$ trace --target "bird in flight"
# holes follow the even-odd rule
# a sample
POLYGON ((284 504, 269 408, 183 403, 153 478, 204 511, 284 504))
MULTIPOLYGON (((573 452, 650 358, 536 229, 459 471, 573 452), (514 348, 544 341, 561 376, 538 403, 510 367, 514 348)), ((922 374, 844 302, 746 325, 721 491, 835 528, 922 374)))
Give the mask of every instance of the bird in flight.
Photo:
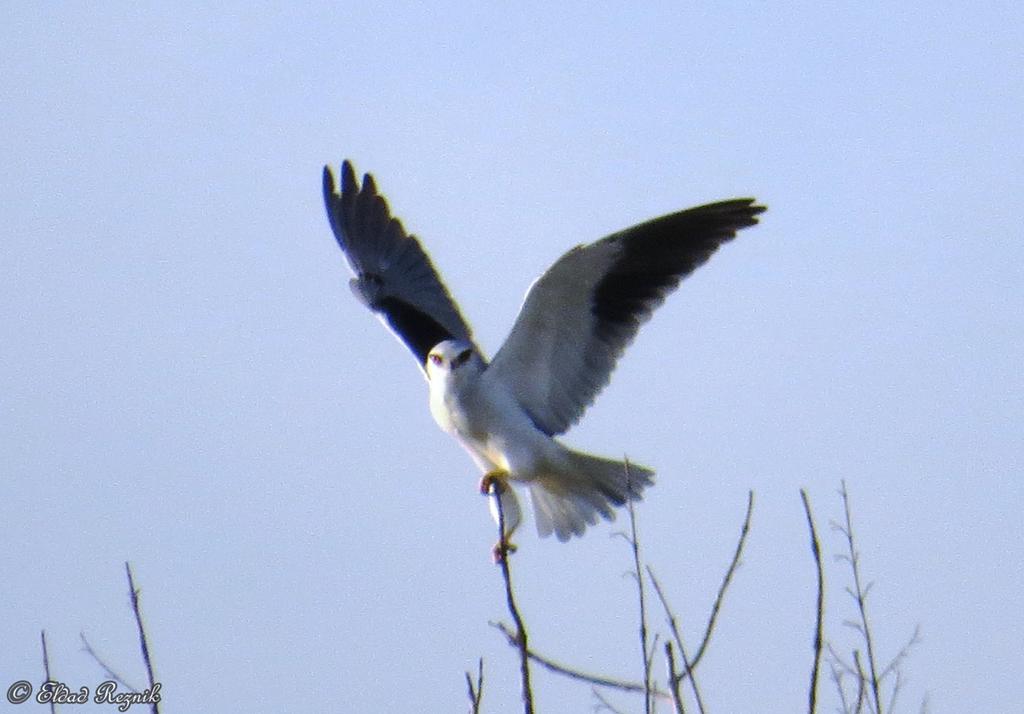
POLYGON ((561 542, 580 535, 600 517, 613 521, 615 508, 637 498, 654 481, 652 469, 571 449, 556 438, 575 424, 610 379, 616 363, 650 315, 681 282, 741 229, 755 224, 764 207, 747 198, 717 202, 662 216, 569 250, 532 284, 508 337, 490 362, 474 342, 471 330, 418 239, 405 231, 368 173, 360 183, 351 162, 342 162, 339 189, 329 165, 323 169, 324 200, 331 228, 355 276, 349 283, 357 298, 380 317, 414 355, 428 383, 430 411, 438 425, 463 445, 482 473, 481 490, 492 495, 491 507, 497 521, 499 498, 505 529, 494 553, 497 559, 523 517, 512 483, 527 487, 540 537, 554 533, 561 542))

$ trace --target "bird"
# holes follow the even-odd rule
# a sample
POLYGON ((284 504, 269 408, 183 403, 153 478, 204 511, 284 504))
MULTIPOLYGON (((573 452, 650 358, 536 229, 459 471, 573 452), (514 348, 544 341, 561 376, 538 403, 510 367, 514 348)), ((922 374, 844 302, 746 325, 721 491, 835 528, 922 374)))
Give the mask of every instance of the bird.
POLYGON ((507 338, 490 361, 474 342, 472 331, 420 241, 393 215, 372 174, 364 174, 361 183, 350 160, 342 161, 338 185, 329 164, 323 169, 323 193, 329 225, 354 275, 349 284, 354 294, 411 350, 427 382, 430 412, 439 427, 460 442, 481 472, 480 490, 490 496, 490 509, 502 532, 493 552, 496 561, 516 547, 510 539, 524 518, 513 484, 528 492, 538 536, 567 541, 603 519, 615 520, 615 508, 637 499, 654 481, 654 470, 628 461, 592 455, 565 445, 559 437, 577 422, 607 384, 617 363, 641 327, 679 284, 741 229, 755 225, 765 208, 749 197, 720 201, 664 215, 568 250, 531 285, 507 338))

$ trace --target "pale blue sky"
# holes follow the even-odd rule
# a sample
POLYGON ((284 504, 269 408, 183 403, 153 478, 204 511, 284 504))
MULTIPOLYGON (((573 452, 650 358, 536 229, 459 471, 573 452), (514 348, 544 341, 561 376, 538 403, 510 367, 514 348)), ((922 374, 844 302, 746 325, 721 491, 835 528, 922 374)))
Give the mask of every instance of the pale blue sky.
MULTIPOLYGON (((797 489, 808 487, 830 555, 842 544, 826 525, 842 512, 834 489, 846 478, 853 500, 881 651, 892 655, 920 622, 924 639, 906 663, 902 711, 914 711, 926 692, 933 712, 1018 711, 1022 704, 1024 473, 1024 248, 1020 219, 1024 206, 1024 13, 1016 4, 650 4, 635 6, 450 4, 227 6, 217 12, 181 5, 10 3, 0 34, 0 189, 6 213, 0 250, 0 563, 0 684, 41 677, 38 630, 48 629, 54 672, 74 686, 99 684, 101 673, 79 650, 79 630, 136 681, 142 678, 121 563, 130 559, 140 583, 166 711, 464 711, 463 670, 486 658, 486 711, 516 710, 516 659, 487 621, 505 618, 500 579, 488 556, 494 533, 470 460, 431 423, 423 380, 406 352, 349 294, 347 271, 322 212, 320 169, 347 157, 376 175, 394 210, 425 243, 487 351, 496 351, 531 280, 564 250, 652 216, 712 200, 752 194, 770 206, 762 224, 727 246, 655 315, 568 443, 656 467, 660 479, 638 511, 647 555, 675 602, 693 643, 737 536, 748 488, 758 495, 750 544, 701 673, 706 701, 715 712, 791 712, 803 705, 810 658, 814 574, 797 489)), ((537 538, 528 523, 515 562, 522 606, 538 649, 607 675, 636 677, 635 610, 626 549, 606 524, 571 545, 537 538)), ((535 683, 541 712, 591 711, 589 690, 538 672, 535 683)), ((845 569, 829 560, 829 635, 849 647, 845 569)), ((835 691, 823 681, 827 712, 835 691)))

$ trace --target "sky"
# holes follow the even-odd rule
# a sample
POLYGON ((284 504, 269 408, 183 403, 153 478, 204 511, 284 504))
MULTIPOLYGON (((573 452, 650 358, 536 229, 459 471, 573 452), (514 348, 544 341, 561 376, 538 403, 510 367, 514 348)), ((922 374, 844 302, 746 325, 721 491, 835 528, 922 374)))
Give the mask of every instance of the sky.
MULTIPOLYGON (((507 620, 500 575, 489 559, 495 532, 470 459, 430 419, 424 380, 405 349, 355 300, 321 205, 321 167, 348 159, 371 173, 408 229, 421 238, 488 354, 498 349, 531 281, 567 249, 654 216, 719 199, 755 195, 769 210, 681 286, 642 330, 603 393, 565 443, 656 468, 659 480, 636 510, 644 557, 661 579, 691 648, 697 641, 742 523, 748 490, 756 495, 749 541, 698 675, 708 712, 791 712, 805 707, 814 620, 815 572, 798 489, 807 488, 826 554, 826 636, 843 653, 858 646, 841 535, 828 525, 842 517, 839 483, 848 487, 879 660, 888 661, 920 626, 921 639, 903 662, 898 712, 1019 711, 1023 700, 1024 563, 1024 249, 1020 219, 1024 206, 1024 11, 1012 3, 696 3, 594 4, 393 3, 156 5, 101 3, 11 3, 0 31, 0 191, 4 207, 0 269, 0 685, 43 679, 39 632, 47 630, 52 672, 72 689, 100 684, 104 672, 83 652, 79 634, 130 681, 144 681, 122 563, 133 564, 165 712, 466 711, 464 672, 485 659, 484 712, 518 710, 517 657, 488 621, 507 620)), ((636 595, 621 518, 565 545, 524 526, 512 564, 520 605, 537 651, 606 676, 639 678, 636 595)), ((535 671, 538 712, 590 712, 596 702, 588 687, 535 671)), ((839 697, 825 676, 820 711, 834 711, 839 697)), ((608 694, 621 711, 643 711, 637 697, 608 694)), ((651 603, 651 627, 666 632, 661 612, 651 603)))

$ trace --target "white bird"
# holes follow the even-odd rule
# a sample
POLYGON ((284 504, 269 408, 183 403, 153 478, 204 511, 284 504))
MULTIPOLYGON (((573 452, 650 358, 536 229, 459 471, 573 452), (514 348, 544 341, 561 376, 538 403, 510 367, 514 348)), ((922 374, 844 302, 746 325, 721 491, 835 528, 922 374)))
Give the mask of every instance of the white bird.
POLYGON ((527 485, 539 536, 556 535, 561 542, 580 535, 601 516, 613 521, 615 507, 637 498, 654 479, 652 469, 575 451, 554 438, 574 425, 608 382, 619 357, 651 314, 681 282, 742 228, 754 225, 764 208, 749 198, 722 201, 662 216, 568 251, 531 286, 509 336, 490 363, 474 343, 470 329, 420 243, 392 215, 372 176, 366 173, 361 185, 349 160, 342 163, 340 194, 329 166, 323 172, 324 197, 331 228, 356 277, 350 282, 355 295, 381 318, 411 350, 428 380, 430 410, 437 424, 463 445, 484 475, 480 487, 486 494, 493 483, 505 517, 505 544, 521 520, 521 508, 508 482, 527 485))

